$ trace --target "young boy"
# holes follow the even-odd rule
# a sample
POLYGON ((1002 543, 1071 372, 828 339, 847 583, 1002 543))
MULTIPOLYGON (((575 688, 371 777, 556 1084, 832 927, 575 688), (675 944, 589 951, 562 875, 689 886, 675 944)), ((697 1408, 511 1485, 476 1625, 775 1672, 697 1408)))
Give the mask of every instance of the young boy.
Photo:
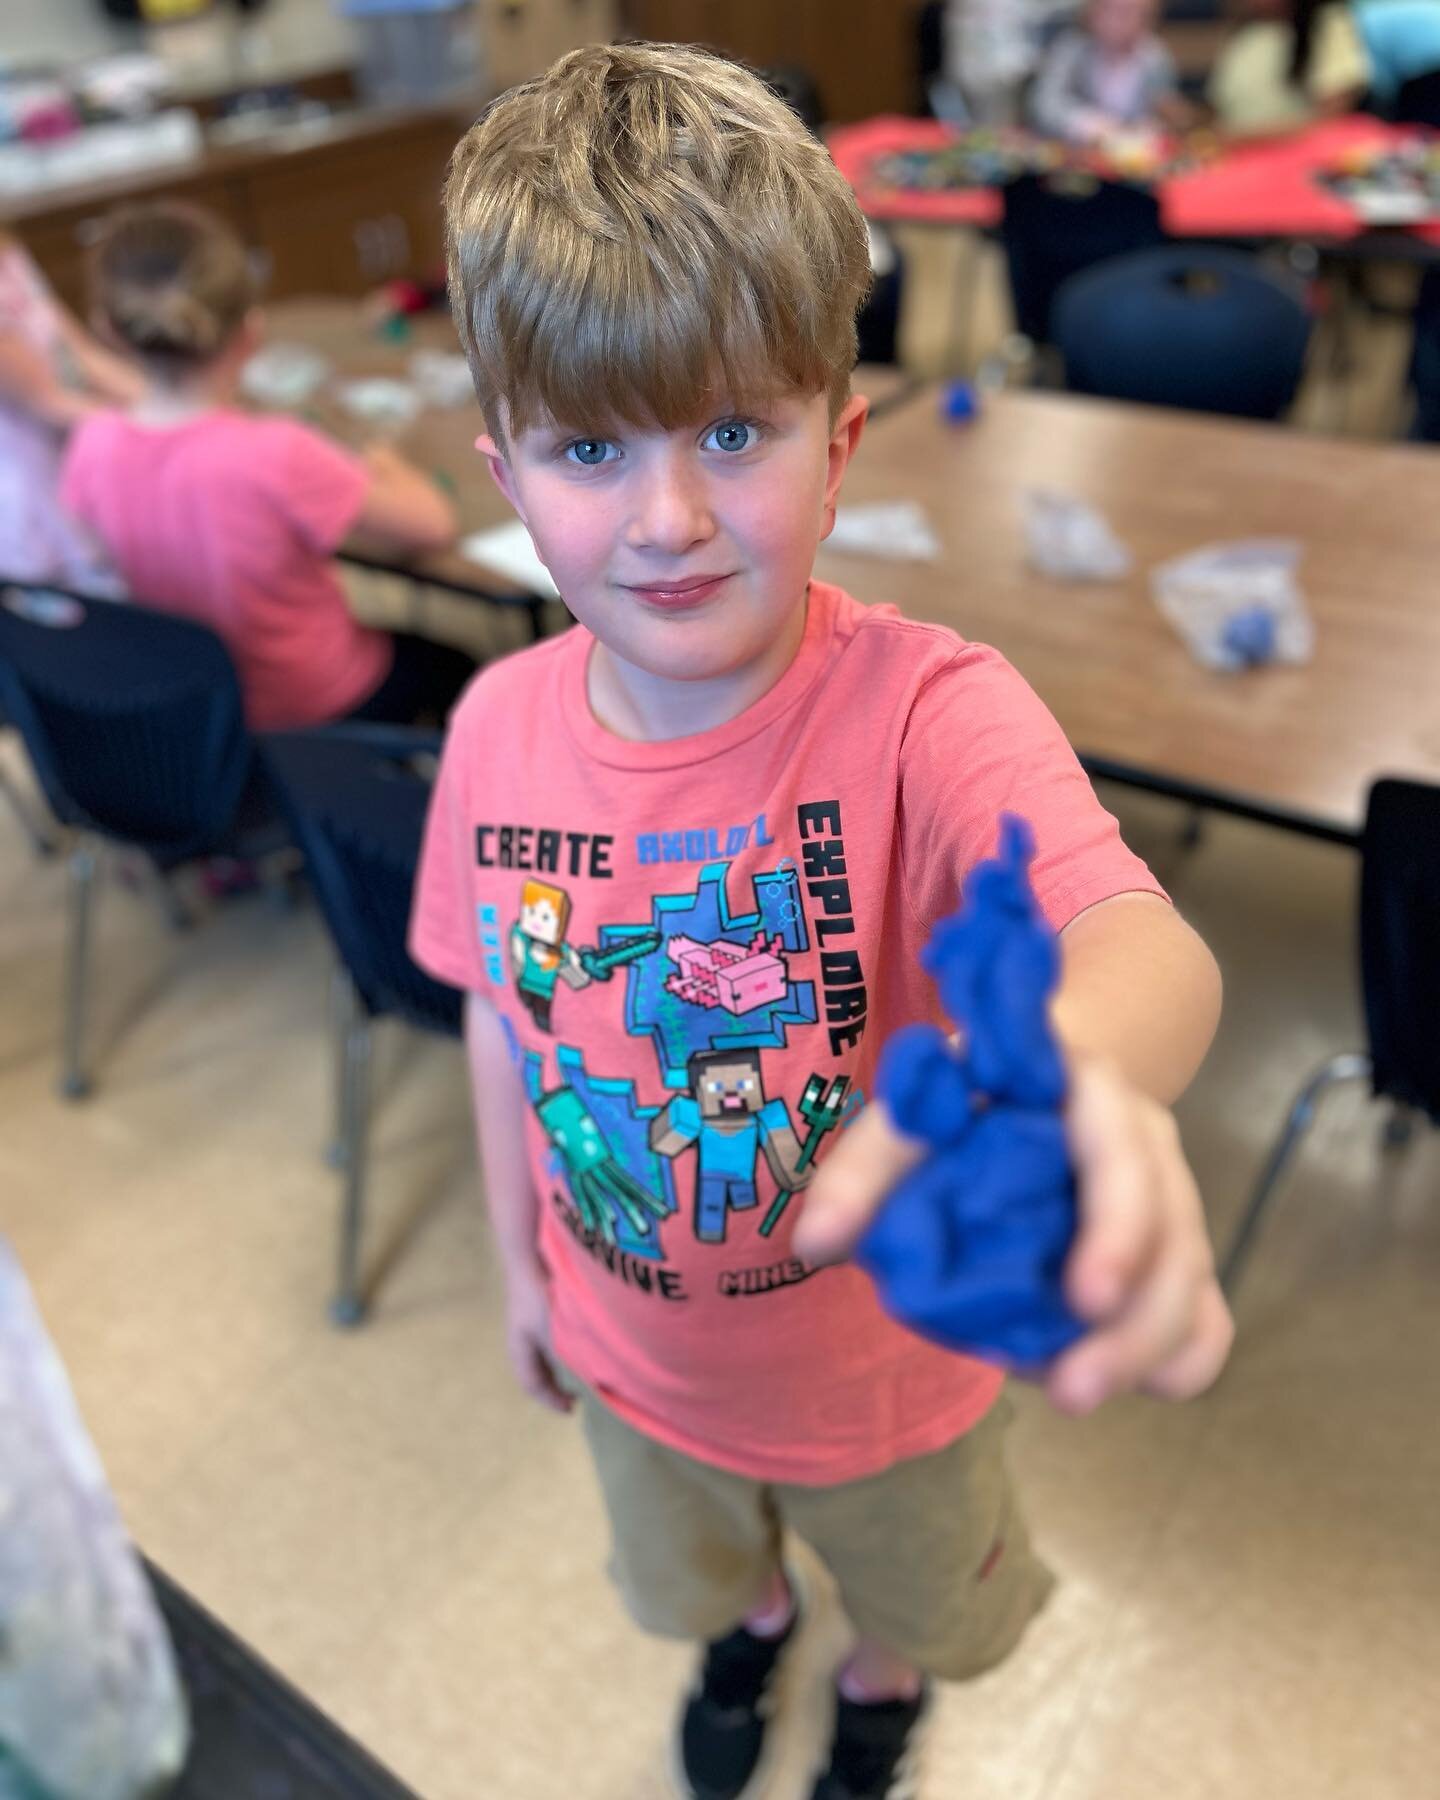
POLYGON ((1215 965, 1117 835, 1044 707, 997 654, 810 579, 867 406, 849 392, 856 308, 869 277, 863 220, 822 147, 750 72, 700 50, 629 44, 580 50, 496 103, 459 146, 447 191, 452 294, 488 430, 478 444, 580 624, 481 675, 453 716, 428 828, 412 935, 417 960, 469 993, 468 1031, 486 1189, 507 1278, 509 1350, 525 1389, 562 1411, 577 1399, 613 1523, 615 1578, 640 1625, 707 1645, 677 1739, 680 1792, 699 1800, 756 1792, 775 1667, 802 1620, 781 1556, 783 1528, 805 1537, 833 1572, 859 1638, 840 1676, 833 1750, 813 1800, 871 1800, 904 1794, 932 1679, 972 1676, 1007 1655, 1048 1591, 1005 1480, 1000 1371, 927 1345, 889 1320, 846 1254, 912 1154, 868 1098, 880 1046, 898 1025, 936 1012, 916 955, 1010 808, 1033 825, 1038 900, 1063 937, 1064 977, 1054 1012, 1073 1072, 1069 1118, 1084 1221, 1065 1275, 1071 1300, 1095 1328, 1046 1373, 1055 1404, 1079 1413, 1128 1388, 1183 1397, 1213 1380, 1230 1342, 1199 1206, 1167 1109, 1209 1046, 1219 1007, 1215 965), (563 894, 549 948, 590 980, 554 988, 543 1008, 519 990, 507 946, 537 881, 563 894))

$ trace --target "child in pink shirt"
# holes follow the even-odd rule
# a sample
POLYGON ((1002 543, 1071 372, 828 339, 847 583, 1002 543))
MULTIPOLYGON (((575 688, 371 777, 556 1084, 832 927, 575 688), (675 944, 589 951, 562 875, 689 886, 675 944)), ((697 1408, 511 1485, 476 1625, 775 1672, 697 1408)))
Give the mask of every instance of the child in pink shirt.
POLYGON ((248 415, 232 405, 241 369, 256 346, 260 327, 245 250, 220 222, 193 208, 157 204, 121 214, 98 249, 96 310, 145 378, 143 396, 129 411, 101 413, 81 421, 68 446, 62 492, 66 506, 101 539, 137 602, 198 620, 218 632, 235 660, 250 723, 258 729, 294 728, 350 717, 407 722, 425 714, 441 718, 475 668, 472 660, 444 645, 363 628, 349 609, 331 558, 342 542, 358 536, 399 554, 445 548, 455 536, 454 510, 434 485, 387 448, 357 457, 297 421, 248 415))
POLYGON ((509 1352, 525 1389, 562 1412, 578 1404, 613 1524, 615 1579, 641 1625, 706 1645, 676 1736, 676 1777, 691 1800, 729 1800, 758 1791, 776 1666, 804 1619, 781 1553, 785 1528, 806 1538, 833 1572, 858 1638, 840 1673, 834 1742, 812 1800, 873 1800, 908 1793, 932 1677, 967 1678, 1008 1654, 1048 1591, 1005 1474, 1000 1371, 927 1345, 890 1320, 846 1254, 914 1153, 870 1098, 880 1046, 900 1024, 937 1015, 916 955, 1010 809, 1033 826, 1035 890, 1065 952, 1055 1018, 1071 1070, 1070 1126, 1084 1221, 1066 1270, 1068 1297, 1093 1329, 1042 1374, 1054 1403, 1077 1413, 1136 1386, 1180 1398, 1212 1381, 1230 1342, 1198 1200, 1167 1110, 1208 1047, 1219 1007, 1214 963, 1119 836, 1042 703, 996 653, 810 578, 867 405, 850 391, 855 313, 869 276, 864 225, 844 180, 784 104, 739 65, 671 45, 578 50, 489 110, 457 150, 447 197, 452 289, 487 426, 479 445, 579 624, 482 674, 453 715, 427 829, 411 934, 416 960, 464 990, 485 1185, 506 1278, 509 1352))
POLYGON ((123 404, 136 397, 142 385, 135 373, 102 348, 57 299, 21 242, 0 230, 0 579, 53 583, 104 595, 120 587, 95 540, 61 506, 59 491, 65 435, 103 405, 123 404))

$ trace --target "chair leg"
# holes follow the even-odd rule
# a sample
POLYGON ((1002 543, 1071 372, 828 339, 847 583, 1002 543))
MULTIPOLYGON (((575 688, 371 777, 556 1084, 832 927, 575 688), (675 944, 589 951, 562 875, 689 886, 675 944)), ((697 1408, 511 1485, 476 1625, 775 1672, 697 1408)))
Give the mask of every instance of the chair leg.
POLYGON ((60 1084, 61 1096, 71 1100, 82 1098, 90 1092, 90 1080, 84 1065, 83 1047, 92 904, 98 857, 93 845, 83 840, 72 851, 69 864, 69 917, 65 987, 64 1064, 60 1084))
POLYGON ((35 813, 5 768, 0 765, 0 789, 29 840, 35 853, 40 856, 53 856, 59 847, 35 813))
POLYGON ((359 1002, 345 968, 337 963, 331 974, 328 1002, 335 1057, 333 1072, 333 1090, 334 1108, 333 1135, 324 1152, 324 1160, 329 1167, 338 1170, 345 1169, 348 1150, 347 1118, 347 1049, 349 1032, 359 1016, 359 1002))
POLYGON ((330 1310, 334 1324, 351 1328, 360 1322, 365 1310, 359 1282, 359 1252, 362 1233, 367 1161, 368 1112, 371 1041, 370 1023, 356 1006, 356 1015, 346 1034, 344 1110, 345 1142, 345 1184, 340 1234, 337 1290, 330 1310))
POLYGON ((1180 833, 1180 844, 1186 851, 1195 850, 1203 844, 1206 832, 1206 815, 1204 807, 1193 805, 1188 808, 1185 822, 1180 833))
POLYGON ((1232 1296, 1262 1218, 1288 1162, 1312 1122, 1320 1100, 1331 1087, 1345 1081, 1368 1079, 1372 1071, 1369 1057, 1358 1053, 1343 1053, 1331 1058, 1312 1076, 1298 1095, 1243 1215, 1220 1261, 1220 1284, 1227 1296, 1232 1296))
POLYGON ((1401 1102, 1394 1102, 1391 1107, 1381 1131, 1381 1153, 1393 1154, 1408 1145, 1414 1135, 1418 1118, 1417 1110, 1401 1102))

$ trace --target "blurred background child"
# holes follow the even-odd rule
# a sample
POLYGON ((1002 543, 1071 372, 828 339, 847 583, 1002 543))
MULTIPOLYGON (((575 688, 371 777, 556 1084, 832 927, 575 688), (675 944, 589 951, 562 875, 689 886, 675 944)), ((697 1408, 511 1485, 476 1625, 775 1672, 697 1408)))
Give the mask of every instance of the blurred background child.
POLYGON ((93 539, 62 509, 58 494, 64 439, 71 429, 100 405, 127 402, 138 397, 143 384, 136 374, 103 348, 56 298, 20 241, 0 230, 0 578, 54 583, 96 593, 113 593, 118 586, 93 539))
POLYGON ((1179 93, 1173 59, 1154 31, 1158 0, 1090 0, 1078 26, 1057 38, 1043 59, 1031 99, 1031 122, 1041 134, 1079 144, 1096 143, 1123 131, 1180 129, 1192 122, 1193 110, 1179 93))
POLYGON ((1351 8, 1334 0, 1239 0, 1240 23, 1218 58, 1206 92, 1220 128, 1238 134, 1260 134, 1292 129, 1322 117, 1340 116, 1355 110, 1369 87, 1370 67, 1351 8))
POLYGON ((387 447, 356 455, 292 419, 249 415, 234 406, 242 368, 259 343, 261 325, 245 248, 221 222, 192 207, 159 203, 120 214, 99 247, 94 268, 96 320, 143 375, 143 393, 129 409, 88 416, 75 430, 66 459, 62 498, 98 534, 138 601, 201 621, 221 635, 236 663, 250 721, 258 729, 292 728, 350 717, 401 722, 441 718, 475 667, 461 652, 428 639, 367 629, 352 615, 331 558, 343 542, 357 540, 394 555, 440 550, 452 543, 457 525, 451 504, 428 478, 387 447))

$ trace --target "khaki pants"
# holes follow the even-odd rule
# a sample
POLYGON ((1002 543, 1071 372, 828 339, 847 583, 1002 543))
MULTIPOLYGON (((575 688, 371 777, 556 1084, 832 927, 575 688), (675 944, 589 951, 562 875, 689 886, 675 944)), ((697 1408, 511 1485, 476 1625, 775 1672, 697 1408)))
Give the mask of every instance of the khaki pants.
POLYGON ((1050 1592, 1054 1580, 1033 1553, 1003 1458, 1003 1437, 1012 1409, 1004 1396, 979 1424, 955 1444, 859 1481, 828 1487, 762 1483, 700 1463, 637 1432, 592 1395, 570 1382, 579 1394, 583 1421, 607 1506, 613 1535, 612 1576, 637 1624, 658 1635, 706 1642, 729 1631, 757 1604, 780 1558, 784 1530, 791 1529, 814 1549, 837 1581, 847 1614, 856 1629, 937 1678, 960 1680, 978 1675, 1007 1657, 1050 1592))

